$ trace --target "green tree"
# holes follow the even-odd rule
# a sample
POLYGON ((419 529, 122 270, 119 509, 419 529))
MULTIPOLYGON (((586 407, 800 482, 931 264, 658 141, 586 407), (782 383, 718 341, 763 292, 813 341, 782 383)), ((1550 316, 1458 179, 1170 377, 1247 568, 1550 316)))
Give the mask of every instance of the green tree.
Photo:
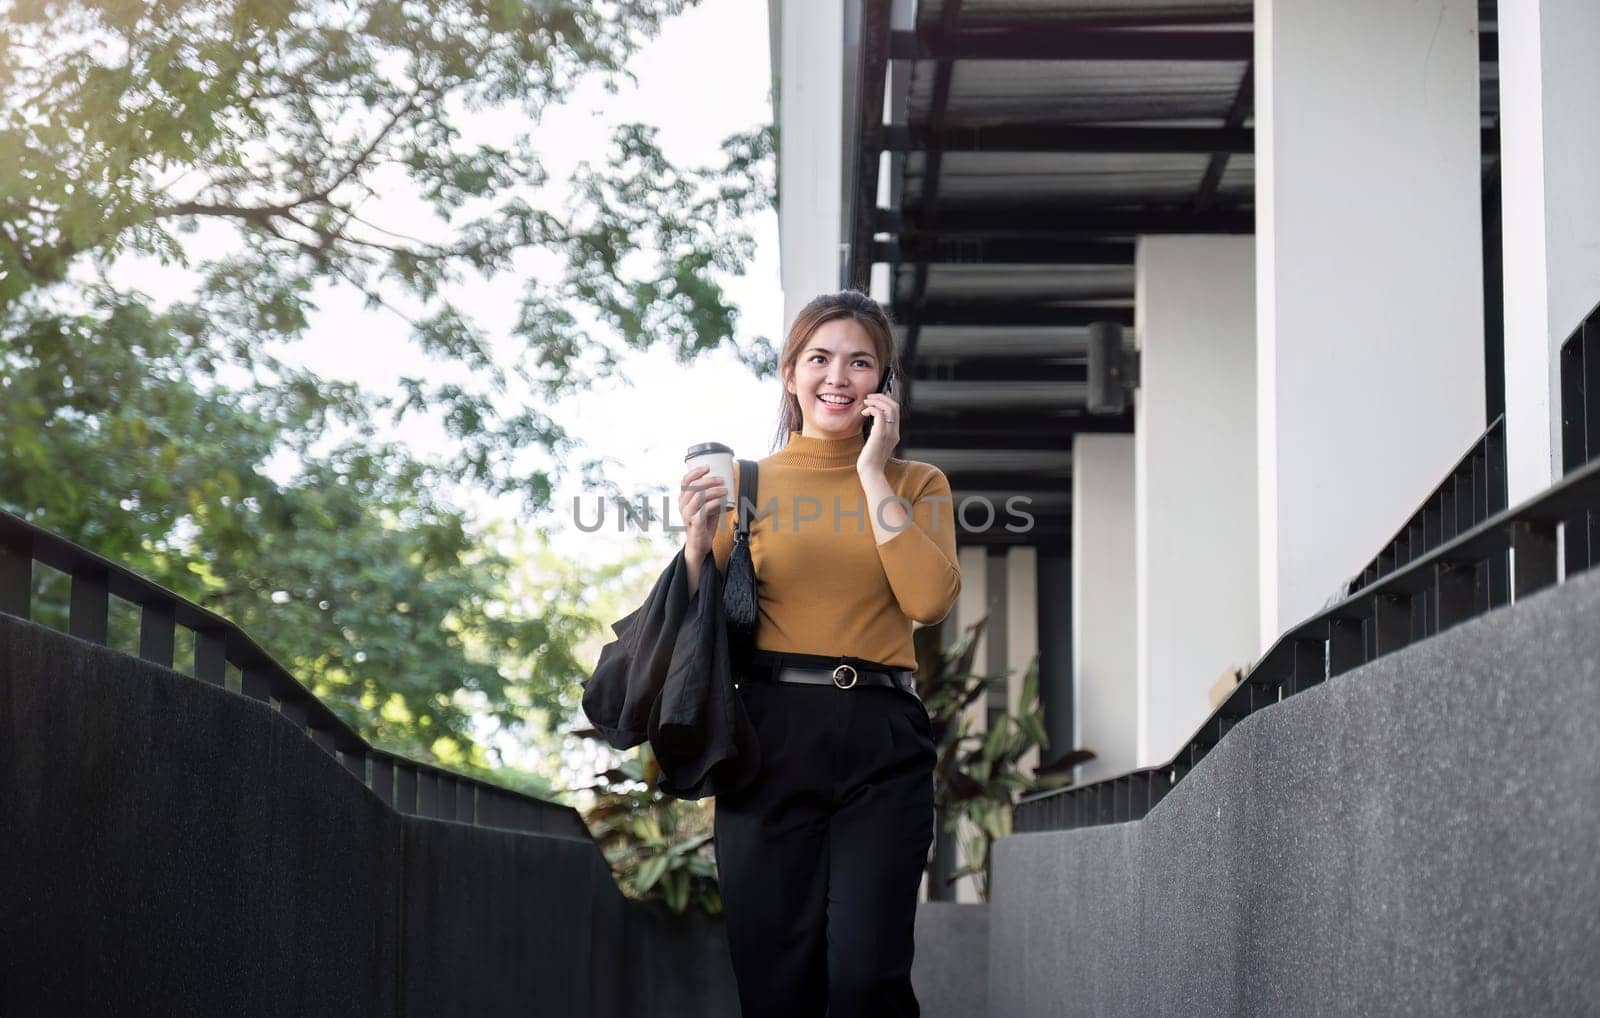
POLYGON ((534 513, 546 507, 551 485, 549 467, 523 467, 523 451, 557 449, 564 432, 537 404, 580 389, 615 367, 620 351, 666 343, 684 360, 726 344, 757 368, 770 369, 773 351, 765 339, 738 342, 737 313, 717 280, 742 268, 752 253, 749 219, 772 202, 772 132, 761 128, 726 140, 724 167, 679 169, 668 163, 650 127, 624 125, 602 166, 582 165, 564 196, 549 190, 534 141, 535 118, 591 74, 615 87, 631 54, 685 4, 676 0, 445 0, 424 4, 393 0, 19 0, 0 24, 0 309, 67 279, 73 266, 105 267, 125 252, 143 252, 195 270, 211 303, 226 309, 231 328, 211 337, 213 356, 241 359, 245 348, 303 333, 316 283, 350 286, 406 320, 419 347, 470 369, 471 383, 410 379, 397 412, 437 411, 461 446, 451 474, 490 491, 521 493, 534 513), (471 274, 494 278, 506 272, 527 280, 519 303, 514 354, 496 351, 471 314, 452 299, 453 286, 471 274), (231 224, 240 241, 226 260, 193 265, 180 238, 203 221, 231 224), (470 143, 462 125, 476 114, 523 110, 530 128, 487 143, 470 143))
POLYGON ((570 714, 582 669, 572 650, 595 629, 585 589, 605 579, 549 569, 540 577, 557 597, 514 597, 515 561, 479 532, 465 512, 439 495, 449 487, 441 471, 382 438, 372 400, 351 389, 253 357, 257 377, 228 385, 205 337, 207 319, 188 305, 162 315, 103 293, 89 314, 12 317, 0 348, 0 430, 12 440, 0 456, 0 503, 42 525, 62 532, 239 623, 352 724, 385 746, 469 767, 493 764, 474 738, 473 718, 518 728, 535 710, 553 718, 570 714), (285 450, 293 453, 293 472, 276 480, 270 461, 285 450), (329 445, 334 424, 347 434, 329 445))
MULTIPOLYGON (((750 218, 771 204, 772 132, 762 128, 727 140, 723 167, 677 169, 664 158, 651 128, 621 127, 604 162, 581 167, 555 210, 530 131, 471 144, 462 125, 484 110, 522 109, 532 123, 587 75, 625 80, 627 58, 684 4, 667 0, 444 0, 426 5, 389 0, 18 0, 0 23, 0 429, 0 503, 145 573, 240 623, 350 721, 382 744, 471 768, 496 762, 474 736, 488 726, 571 717, 581 670, 574 649, 593 632, 592 577, 577 569, 541 579, 556 597, 517 597, 518 569, 551 562, 549 546, 518 559, 517 542, 485 532, 461 507, 464 490, 516 495, 537 520, 576 448, 543 406, 613 370, 622 351, 666 343, 684 361, 724 344, 770 370, 770 343, 737 340, 737 315, 718 282, 751 256, 750 218), (350 287, 408 322, 414 343, 465 371, 402 381, 399 397, 380 397, 295 370, 272 353, 305 337, 318 286, 350 287), (495 343, 454 296, 469 276, 526 278, 511 343, 495 343), (165 308, 111 285, 117 257, 150 254, 195 274, 194 294, 165 308), (411 414, 430 414, 452 439, 449 457, 427 462, 387 436, 411 414), (183 238, 207 221, 235 231, 227 258, 195 260, 183 238)), ((602 483, 597 462, 584 462, 585 480, 602 483)))

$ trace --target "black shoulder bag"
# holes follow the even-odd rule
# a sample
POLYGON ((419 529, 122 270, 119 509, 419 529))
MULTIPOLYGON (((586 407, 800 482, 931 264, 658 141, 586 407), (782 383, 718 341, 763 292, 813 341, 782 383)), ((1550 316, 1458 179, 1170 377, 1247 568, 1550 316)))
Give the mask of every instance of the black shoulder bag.
POLYGON ((757 584, 749 544, 749 512, 757 507, 758 489, 758 466, 754 461, 740 459, 739 464, 739 492, 737 501, 734 543, 727 562, 723 588, 723 607, 730 637, 746 645, 753 637, 757 619, 757 584))

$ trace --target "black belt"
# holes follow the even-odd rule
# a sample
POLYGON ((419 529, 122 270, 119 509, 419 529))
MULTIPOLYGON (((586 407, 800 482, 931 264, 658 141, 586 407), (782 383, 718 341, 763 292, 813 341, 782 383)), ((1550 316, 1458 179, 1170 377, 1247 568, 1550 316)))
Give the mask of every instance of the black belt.
POLYGON ((916 695, 913 671, 848 656, 831 657, 815 655, 758 651, 751 654, 752 665, 747 674, 754 678, 788 684, 831 686, 842 689, 870 686, 897 689, 916 695))

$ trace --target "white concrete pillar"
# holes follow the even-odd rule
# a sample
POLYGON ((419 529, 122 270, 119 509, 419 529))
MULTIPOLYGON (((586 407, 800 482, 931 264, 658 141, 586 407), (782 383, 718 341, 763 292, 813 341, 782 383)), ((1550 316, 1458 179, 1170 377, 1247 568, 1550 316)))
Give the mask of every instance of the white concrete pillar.
POLYGON ((1559 348, 1600 300, 1600 187, 1595 184, 1600 161, 1600 61, 1600 5, 1591 0, 1501 0, 1498 18, 1508 494, 1513 505, 1543 490, 1561 474, 1559 348))
POLYGON ((1135 396, 1135 466, 1138 658, 1137 671, 1138 759, 1141 768, 1167 762, 1211 712, 1207 689, 1225 669, 1249 664, 1262 644, 1260 625, 1256 472, 1256 358, 1254 241, 1252 237, 1163 236, 1139 238, 1136 259, 1136 332, 1140 355, 1140 385, 1135 396))
POLYGON ((1076 746, 1095 751, 1096 759, 1078 769, 1078 782, 1088 782, 1133 770, 1137 767, 1136 624, 1133 436, 1120 434, 1078 434, 1073 441, 1072 584, 1076 746))
MULTIPOLYGON (((970 626, 989 615, 987 551, 983 546, 967 545, 958 548, 958 562, 962 579, 958 600, 952 613, 955 618, 955 629, 950 638, 952 643, 963 637, 970 626)), ((982 733, 987 731, 987 698, 979 697, 963 714, 969 732, 982 733)), ((1004 639, 1004 633, 994 633, 986 626, 973 654, 973 671, 980 673, 986 671, 990 639, 1004 639)), ((976 903, 981 900, 975 880, 964 876, 954 884, 954 900, 963 903, 976 903)), ((966 865, 966 855, 958 846, 978 833, 975 826, 963 819, 956 830, 958 865, 966 865)))
POLYGON ((845 42, 843 0, 808 0, 779 4, 782 21, 779 67, 774 70, 778 91, 779 122, 782 139, 778 171, 782 199, 779 210, 780 266, 785 305, 785 327, 814 295, 839 290, 843 237, 841 230, 845 115, 843 100, 845 42))
POLYGON ((1258 385, 1261 636, 1264 644, 1319 609, 1336 587, 1370 560, 1458 461, 1485 426, 1481 256, 1479 67, 1476 0, 1443 0, 1425 5, 1387 0, 1255 0, 1258 385))
MULTIPOLYGON (((1037 550, 1030 546, 1019 546, 1008 549, 1006 557, 1006 628, 1008 681, 1007 686, 1007 712, 1015 718, 1022 711, 1021 694, 1026 675, 1038 653, 1040 620, 1038 616, 1037 550)), ((1038 749, 1032 749, 1018 761, 1023 773, 1031 774, 1040 763, 1038 749)))

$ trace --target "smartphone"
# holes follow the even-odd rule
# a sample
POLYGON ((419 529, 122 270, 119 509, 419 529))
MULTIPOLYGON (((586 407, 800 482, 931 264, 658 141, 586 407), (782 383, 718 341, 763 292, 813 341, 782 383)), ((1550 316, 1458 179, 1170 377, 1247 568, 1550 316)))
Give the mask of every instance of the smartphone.
MULTIPOLYGON (((894 383, 894 371, 892 366, 885 371, 883 379, 874 391, 880 394, 888 392, 894 383)), ((876 418, 868 416, 863 425, 863 436, 870 436, 872 427, 876 418)))

